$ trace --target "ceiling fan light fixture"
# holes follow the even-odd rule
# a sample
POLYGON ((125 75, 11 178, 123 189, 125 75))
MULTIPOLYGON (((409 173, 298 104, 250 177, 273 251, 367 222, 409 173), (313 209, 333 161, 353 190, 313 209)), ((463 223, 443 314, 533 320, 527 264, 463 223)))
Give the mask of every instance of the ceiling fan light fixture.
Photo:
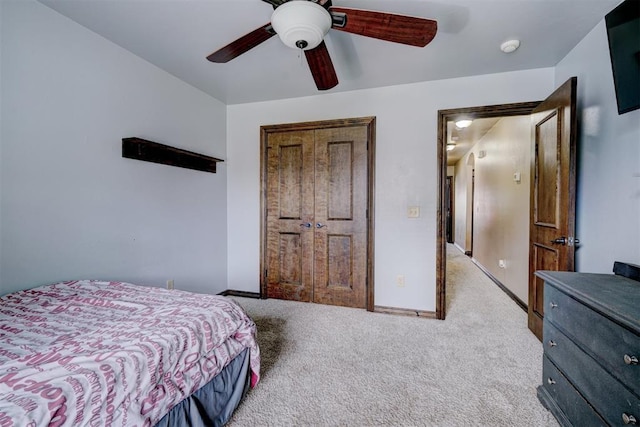
POLYGON ((271 24, 283 43, 287 46, 296 49, 310 50, 316 47, 320 44, 331 27, 332 23, 332 18, 328 11, 322 6, 310 1, 304 0, 291 0, 277 7, 274 11, 271 18, 271 24))

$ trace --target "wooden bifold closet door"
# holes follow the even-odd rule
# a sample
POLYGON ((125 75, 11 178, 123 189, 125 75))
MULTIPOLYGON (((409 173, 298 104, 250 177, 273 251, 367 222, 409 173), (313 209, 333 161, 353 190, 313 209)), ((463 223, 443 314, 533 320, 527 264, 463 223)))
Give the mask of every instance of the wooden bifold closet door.
POLYGON ((368 284, 370 261, 370 219, 368 215, 370 200, 370 155, 373 119, 368 118, 364 124, 361 118, 328 122, 311 123, 263 127, 263 237, 262 260, 263 270, 262 285, 263 297, 276 298, 362 308, 368 308, 368 284))

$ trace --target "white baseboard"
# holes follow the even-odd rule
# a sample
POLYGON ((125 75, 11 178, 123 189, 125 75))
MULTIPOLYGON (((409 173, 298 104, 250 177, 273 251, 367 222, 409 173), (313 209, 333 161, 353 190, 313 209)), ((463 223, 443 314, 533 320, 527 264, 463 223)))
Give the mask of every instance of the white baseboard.
POLYGON ((459 245, 457 244, 459 243, 454 242, 453 244, 461 253, 465 254, 465 250, 459 245))

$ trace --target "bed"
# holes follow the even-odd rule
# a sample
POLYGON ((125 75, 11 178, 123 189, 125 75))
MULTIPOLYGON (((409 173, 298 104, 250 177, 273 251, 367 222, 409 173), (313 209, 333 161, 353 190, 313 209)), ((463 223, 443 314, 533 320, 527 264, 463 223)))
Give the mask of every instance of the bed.
POLYGON ((0 426, 68 426, 89 425, 112 426, 137 426, 222 425, 226 423, 248 388, 256 385, 259 380, 260 358, 255 325, 238 304, 226 297, 147 287, 121 282, 89 281, 69 281, 21 291, 0 297, 0 426))

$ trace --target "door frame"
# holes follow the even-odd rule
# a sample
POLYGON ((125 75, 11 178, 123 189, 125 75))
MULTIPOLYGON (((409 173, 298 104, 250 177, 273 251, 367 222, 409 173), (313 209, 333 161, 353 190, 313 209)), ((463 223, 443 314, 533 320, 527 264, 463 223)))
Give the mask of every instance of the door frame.
POLYGON ((466 169, 467 185, 466 189, 467 189, 466 199, 467 203, 466 210, 465 239, 464 252, 466 256, 473 257, 473 245, 475 201, 475 157, 472 152, 468 157, 465 165, 466 169), (473 160, 473 164, 469 163, 473 160))
POLYGON ((463 116, 474 119, 479 118, 489 118, 528 115, 543 101, 528 102, 471 107, 441 110, 438 111, 437 149, 438 176, 437 203, 438 208, 436 217, 437 225, 436 271, 436 318, 442 320, 446 318, 446 237, 445 233, 446 221, 445 199, 447 164, 446 145, 448 138, 447 122, 456 120, 463 116))
POLYGON ((260 298, 267 299, 267 284, 265 272, 266 242, 266 225, 267 213, 266 209, 267 187, 267 144, 269 134, 290 131, 300 131, 344 127, 367 126, 367 132, 367 254, 366 281, 365 286, 367 311, 374 311, 374 227, 375 163, 375 132, 376 116, 306 122, 266 125, 260 126, 260 209, 261 213, 260 228, 260 298))
POLYGON ((454 184, 454 176, 450 176, 446 175, 445 205, 446 209, 444 212, 449 212, 446 214, 445 229, 445 236, 449 244, 454 242, 455 231, 454 226, 455 209, 454 202, 455 191, 454 184), (452 240, 449 242, 449 238, 452 240))

